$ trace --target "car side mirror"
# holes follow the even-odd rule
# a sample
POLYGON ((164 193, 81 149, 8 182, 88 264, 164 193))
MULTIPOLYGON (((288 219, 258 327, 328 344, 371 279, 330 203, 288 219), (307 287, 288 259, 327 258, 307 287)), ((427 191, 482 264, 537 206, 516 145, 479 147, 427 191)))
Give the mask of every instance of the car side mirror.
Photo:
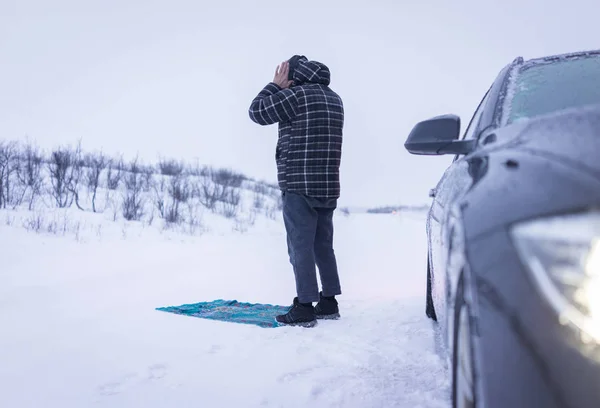
POLYGON ((409 153, 419 155, 467 154, 473 151, 476 142, 472 140, 464 141, 459 141, 461 121, 459 116, 451 114, 436 117, 417 123, 412 130, 407 139, 404 145, 409 153))

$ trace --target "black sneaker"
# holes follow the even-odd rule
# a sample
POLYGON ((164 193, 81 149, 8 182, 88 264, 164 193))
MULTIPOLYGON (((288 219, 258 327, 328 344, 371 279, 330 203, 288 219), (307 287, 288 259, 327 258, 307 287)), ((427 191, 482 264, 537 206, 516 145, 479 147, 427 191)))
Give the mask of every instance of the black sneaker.
POLYGON ((315 315, 315 309, 312 304, 304 304, 300 303, 297 297, 295 299, 287 314, 276 316, 276 321, 282 324, 293 326, 312 327, 316 325, 317 321, 315 315))
POLYGON ((324 297, 321 291, 320 296, 320 300, 315 307, 315 313, 317 319, 326 319, 331 320, 340 318, 338 303, 334 296, 330 297, 324 297))

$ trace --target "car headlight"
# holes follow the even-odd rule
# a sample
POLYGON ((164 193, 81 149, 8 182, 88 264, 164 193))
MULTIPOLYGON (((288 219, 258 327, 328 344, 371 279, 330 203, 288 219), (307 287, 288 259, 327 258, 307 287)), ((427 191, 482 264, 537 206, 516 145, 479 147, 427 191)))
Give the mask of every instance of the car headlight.
POLYGON ((558 314, 560 321, 564 324, 571 323, 580 329, 583 341, 587 343, 594 341, 600 343, 600 212, 588 212, 540 219, 517 224, 511 232, 519 256, 531 273, 538 288, 558 314))

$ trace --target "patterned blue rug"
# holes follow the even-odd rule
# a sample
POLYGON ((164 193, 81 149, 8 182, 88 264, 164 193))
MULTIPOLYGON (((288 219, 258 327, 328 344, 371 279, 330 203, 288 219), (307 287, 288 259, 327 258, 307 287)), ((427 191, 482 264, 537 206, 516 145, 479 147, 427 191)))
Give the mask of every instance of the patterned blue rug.
POLYGON ((289 310, 290 306, 282 306, 266 304, 250 303, 245 303, 234 300, 224 300, 220 299, 214 301, 158 308, 156 310, 182 315, 227 322, 254 325, 265 328, 270 328, 282 326, 275 319, 276 315, 285 314, 289 310))

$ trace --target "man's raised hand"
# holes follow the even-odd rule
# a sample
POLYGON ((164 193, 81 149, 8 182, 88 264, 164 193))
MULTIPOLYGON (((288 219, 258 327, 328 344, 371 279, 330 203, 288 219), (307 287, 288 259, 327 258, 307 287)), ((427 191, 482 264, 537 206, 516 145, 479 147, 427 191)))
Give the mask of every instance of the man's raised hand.
POLYGON ((275 76, 273 82, 279 86, 284 89, 290 87, 293 81, 288 79, 289 67, 289 62, 285 61, 276 68, 275 76))

